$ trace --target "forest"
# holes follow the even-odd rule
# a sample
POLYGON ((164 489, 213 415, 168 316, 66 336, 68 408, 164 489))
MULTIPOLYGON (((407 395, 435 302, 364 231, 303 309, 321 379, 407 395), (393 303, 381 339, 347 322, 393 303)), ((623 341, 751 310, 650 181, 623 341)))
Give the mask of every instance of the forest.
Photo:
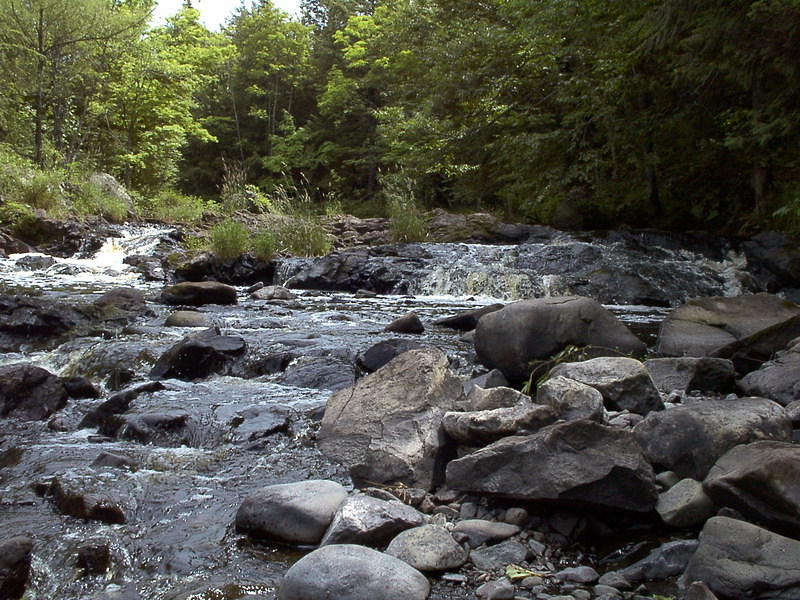
POLYGON ((700 228, 737 235, 772 227, 797 233, 800 223, 800 0, 302 0, 302 18, 293 20, 267 0, 242 4, 219 33, 207 30, 190 1, 161 27, 149 25, 154 0, 0 0, 0 162, 0 221, 6 222, 27 207, 47 208, 52 184, 74 190, 75 206, 87 214, 103 209, 85 183, 90 172, 109 172, 131 190, 142 210, 180 217, 182 208, 224 203, 233 208, 301 199, 320 213, 335 210, 363 216, 385 215, 398 197, 406 208, 492 212, 514 220, 580 228, 655 226, 670 229, 700 228))

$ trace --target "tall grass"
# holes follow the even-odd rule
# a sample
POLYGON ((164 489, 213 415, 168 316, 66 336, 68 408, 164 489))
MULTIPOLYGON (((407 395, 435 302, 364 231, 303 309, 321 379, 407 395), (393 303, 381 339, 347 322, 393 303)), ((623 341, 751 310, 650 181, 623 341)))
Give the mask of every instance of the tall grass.
POLYGON ((247 250, 249 241, 249 232, 247 226, 240 222, 231 219, 227 219, 213 226, 210 233, 211 248, 215 255, 223 261, 233 260, 239 257, 247 250))
POLYGON ((415 197, 416 182, 401 172, 381 177, 382 190, 385 199, 390 220, 390 231, 393 240, 397 242, 415 242, 424 241, 427 237, 427 227, 424 217, 418 207, 415 197))

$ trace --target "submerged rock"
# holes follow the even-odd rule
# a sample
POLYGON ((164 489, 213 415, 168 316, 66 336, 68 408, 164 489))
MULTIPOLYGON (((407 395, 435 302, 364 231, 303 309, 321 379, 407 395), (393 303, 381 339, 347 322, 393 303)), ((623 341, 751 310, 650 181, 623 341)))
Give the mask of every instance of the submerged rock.
POLYGON ((620 354, 641 355, 646 350, 645 344, 639 340, 615 317, 598 303, 588 298, 575 296, 534 299, 513 303, 480 319, 476 328, 475 347, 479 360, 488 367, 500 369, 510 381, 519 382, 529 379, 532 363, 547 361, 569 346, 590 347, 594 357, 620 354))
POLYGON ((462 458, 450 462, 447 467, 447 486, 453 489, 530 501, 557 501, 604 509, 649 512, 655 505, 657 497, 653 470, 629 432, 605 426, 586 420, 578 420, 549 426, 531 435, 506 438, 462 458))
POLYGON ((424 575, 399 559, 362 546, 347 544, 324 546, 310 553, 295 563, 286 573, 279 587, 278 600, 426 600, 430 591, 430 585, 424 575))
POLYGON ((424 348, 404 353, 377 371, 363 378, 353 387, 336 392, 328 401, 319 434, 319 446, 325 455, 350 467, 354 482, 401 483, 411 486, 430 489, 440 477, 445 441, 441 427, 441 419, 445 412, 455 409, 461 394, 461 382, 449 369, 449 362, 445 354, 436 348, 424 348))

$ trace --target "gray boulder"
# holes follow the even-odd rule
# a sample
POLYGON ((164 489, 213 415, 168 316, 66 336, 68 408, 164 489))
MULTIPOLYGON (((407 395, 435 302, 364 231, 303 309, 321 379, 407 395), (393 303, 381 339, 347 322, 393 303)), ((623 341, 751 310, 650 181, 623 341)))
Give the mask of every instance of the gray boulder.
POLYGON ((536 431, 556 421, 558 414, 551 406, 538 405, 528 401, 512 407, 480 411, 464 412, 449 412, 444 414, 442 423, 448 434, 459 443, 470 446, 478 446, 493 442, 508 436, 536 431))
POLYGON ((422 525, 425 517, 417 510, 399 501, 384 500, 360 494, 348 498, 338 509, 328 529, 322 539, 319 545, 334 544, 357 544, 367 546, 382 546, 389 542, 395 535, 405 530, 422 525))
POLYGON ((390 483, 401 482, 409 486, 430 489, 441 479, 444 449, 446 441, 441 422, 444 413, 455 409, 462 392, 461 381, 450 371, 447 356, 437 348, 424 348, 404 353, 377 371, 359 380, 354 387, 336 392, 328 401, 318 437, 320 450, 329 457, 351 467, 351 475, 357 485, 364 482, 390 483))
POLYGON ((251 297, 258 300, 272 301, 275 300, 292 300, 297 298, 298 296, 285 287, 277 285, 270 285, 255 290, 251 293, 251 297))
POLYGON ((237 293, 234 287, 214 281, 202 281, 200 282, 184 282, 169 286, 164 289, 159 299, 161 303, 169 305, 179 305, 200 306, 208 304, 230 305, 237 303, 237 293))
POLYGON ((652 411, 663 410, 663 405, 660 396, 644 364, 634 359, 621 357, 601 357, 581 362, 561 363, 551 370, 551 377, 562 376, 596 388, 602 395, 607 408, 617 411, 625 410, 644 415, 652 411))
POLYGON ((769 398, 785 406, 800 399, 800 341, 776 355, 775 359, 765 363, 761 368, 748 374, 738 383, 744 393, 769 398))
POLYGON ((686 478, 680 481, 659 496, 656 509, 663 521, 668 525, 679 528, 692 527, 703 524, 706 520, 715 514, 715 507, 713 502, 704 491, 701 483, 695 480, 686 478))
POLYGON ((166 317, 164 325, 167 327, 198 327, 207 328, 213 325, 212 320, 208 314, 195 311, 175 311, 166 317))
POLYGON ((356 364, 367 373, 372 373, 388 363, 397 356, 410 350, 420 348, 421 344, 418 341, 404 338, 395 338, 384 340, 375 344, 357 356, 356 364))
POLYGON ((773 325, 718 349, 713 352, 712 356, 730 359, 739 373, 746 374, 761 367, 763 363, 771 359, 777 353, 792 345, 796 339, 800 338, 800 314, 773 325))
POLYGON ((246 346, 244 339, 237 336, 221 336, 218 328, 214 327, 187 336, 163 353, 150 372, 150 378, 155 379, 175 378, 189 381, 206 377, 214 373, 222 373, 234 359, 240 356, 245 352, 246 346))
POLYGON ((469 555, 469 559, 476 568, 480 570, 485 571, 504 568, 510 564, 519 564, 527 559, 529 552, 526 546, 515 540, 507 540, 494 545, 472 550, 469 555))
POLYGON ((471 548, 476 548, 486 543, 491 544, 504 540, 520 532, 520 527, 516 525, 479 519, 466 519, 456 523, 453 529, 453 537, 459 541, 466 541, 471 548))
POLYGON ((707 357, 678 357, 674 358, 658 358, 646 360, 644 364, 659 392, 668 393, 677 390, 684 392, 695 390, 710 392, 726 393, 732 391, 735 385, 735 370, 732 362, 726 359, 707 357))
POLYGON ((65 406, 68 400, 68 392, 62 380, 48 371, 31 364, 21 363, 0 367, 0 417, 17 416, 27 420, 43 420, 65 406))
POLYGON ((800 597, 800 571, 796 568, 800 561, 800 541, 788 538, 743 521, 717 516, 708 521, 700 534, 698 547, 688 564, 682 579, 686 584, 697 581, 703 581, 712 592, 722 599, 731 600, 744 598, 768 600, 795 600, 800 597))
POLYGON ((447 484, 448 488, 531 501, 551 501, 572 502, 596 508, 649 512, 655 505, 657 497, 653 472, 630 432, 605 426, 586 420, 578 420, 552 425, 529 436, 508 437, 462 458, 450 462, 447 468, 447 484))
POLYGON ((336 482, 324 480, 309 480, 300 482, 267 486, 251 494, 243 501, 236 514, 235 523, 238 531, 257 538, 271 539, 290 543, 311 544, 319 543, 330 524, 338 508, 348 498, 344 488, 336 482))
POLYGON ((647 580, 658 581, 677 576, 684 572, 688 562, 696 551, 698 544, 696 540, 678 540, 663 544, 638 561, 616 573, 633 585, 637 585, 647 580))
POLYGON ((478 411, 491 410, 501 408, 509 408, 526 402, 530 402, 530 397, 512 388, 501 386, 493 387, 485 389, 479 386, 474 386, 467 395, 465 405, 472 411, 478 411))
POLYGON ((747 518, 766 525, 771 529, 795 537, 800 536, 800 446, 788 442, 758 441, 732 448, 715 463, 703 483, 704 489, 717 505, 733 508, 747 518))
POLYGON ((661 325, 657 350, 660 354, 668 356, 706 356, 724 346, 800 314, 800 307, 779 297, 765 294, 747 296, 694 298, 671 312, 661 325))
POLYGON ((590 347, 595 356, 621 354, 642 355, 646 349, 645 344, 639 340, 615 317, 598 303, 588 298, 576 296, 542 298, 517 302, 482 317, 477 324, 475 336, 475 347, 479 360, 489 368, 499 368, 511 382, 520 382, 528 379, 531 374, 532 364, 548 360, 569 346, 590 347))
POLYGON ((424 333, 425 329, 422 323, 416 313, 412 311, 407 313, 401 317, 397 318, 384 328, 384 331, 388 332, 412 334, 419 334, 424 333))
POLYGON ((371 600, 425 600, 431 590, 427 578, 407 564, 391 556, 362 546, 342 544, 324 546, 310 553, 292 565, 283 578, 278 591, 278 600, 371 600))
POLYGON ((587 419, 598 422, 603 423, 606 417, 604 407, 602 394, 595 388, 575 380, 560 376, 555 376, 548 379, 536 388, 536 403, 552 406, 555 409, 561 419, 568 420, 587 419))
POLYGON ((356 368, 351 362, 328 356, 315 357, 311 356, 305 356, 292 361, 281 375, 277 378, 277 382, 283 385, 317 389, 325 389, 335 391, 352 386, 356 380, 356 368))
POLYGON ((420 571, 441 571, 458 568, 466 562, 467 552, 453 538, 446 528, 438 525, 423 525, 402 532, 392 540, 386 550, 386 554, 393 556, 399 559, 420 571))
POLYGON ((633 434, 651 463, 676 472, 680 477, 702 480, 717 459, 734 446, 762 439, 787 441, 791 439, 791 423, 782 407, 773 401, 761 398, 742 398, 734 400, 703 400, 664 411, 651 413, 633 429, 633 434))

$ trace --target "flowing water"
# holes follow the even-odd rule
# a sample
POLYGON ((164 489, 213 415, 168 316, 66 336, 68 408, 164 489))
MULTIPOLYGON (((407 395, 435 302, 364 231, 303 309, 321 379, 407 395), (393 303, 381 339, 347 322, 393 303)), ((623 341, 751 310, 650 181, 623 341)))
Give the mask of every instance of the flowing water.
MULTIPOLYGON (((292 377, 293 368, 309 363, 323 369, 332 365, 344 379, 356 375, 352 367, 356 354, 390 335, 381 331, 387 323, 413 309, 427 326, 422 342, 441 346, 452 357, 455 370, 467 378, 476 368, 472 347, 451 330, 429 325, 436 319, 494 302, 575 291, 566 269, 546 269, 549 245, 485 246, 466 244, 425 244, 423 263, 408 276, 408 293, 365 298, 346 293, 304 291, 295 302, 270 303, 249 299, 242 287, 238 306, 199 308, 226 334, 244 337, 249 351, 238 372, 197 382, 165 381, 163 390, 141 394, 134 402, 132 416, 167 415, 182 427, 153 437, 148 443, 97 436, 95 429, 78 429, 80 418, 103 400, 72 400, 53 422, 0 421, 0 521, 4 537, 26 534, 35 540, 34 576, 26 599, 195 599, 274 598, 277 581, 299 551, 255 544, 233 531, 234 514, 245 495, 264 485, 313 478, 330 478, 349 484, 345 470, 328 462, 314 447, 315 421, 308 416, 324 405, 331 392, 314 378, 292 377), (39 490, 52 479, 113 501, 125 515, 125 523, 109 524, 62 515, 39 490), (80 548, 98 539, 110 549, 111 568, 100 576, 83 573, 76 565, 80 548), (92 466, 102 452, 122 455, 131 461, 131 468, 92 466), (269 366, 279 359, 290 363, 286 372, 269 366)), ((60 375, 90 374, 106 398, 117 384, 108 369, 123 366, 132 373, 131 385, 144 382, 156 356, 192 330, 161 326, 171 309, 154 302, 161 284, 145 283, 122 259, 127 255, 149 253, 168 232, 158 228, 126 228, 91 258, 54 259, 40 255, 18 255, 0 260, 0 288, 4 292, 88 299, 122 284, 140 288, 152 301, 153 316, 116 338, 81 338, 51 350, 0 355, 0 364, 31 361, 60 375)), ((736 294, 739 274, 735 256, 714 258, 676 253, 659 267, 685 279, 693 273, 697 288, 736 294)), ((668 308, 664 306, 609 303, 610 308, 649 341, 668 308)), ((281 283, 302 267, 303 261, 289 261, 277 270, 276 283, 281 283)), ((570 247, 574 263, 599 246, 580 241, 570 247)))

